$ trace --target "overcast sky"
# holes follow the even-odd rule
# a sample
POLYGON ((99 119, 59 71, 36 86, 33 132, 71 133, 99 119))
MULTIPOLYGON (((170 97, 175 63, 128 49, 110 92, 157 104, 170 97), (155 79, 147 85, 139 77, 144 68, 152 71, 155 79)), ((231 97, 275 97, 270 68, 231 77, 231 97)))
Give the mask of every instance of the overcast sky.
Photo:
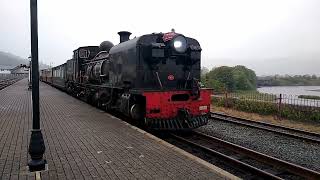
MULTIPOLYGON (((173 28, 178 32, 190 37, 196 38, 202 46, 202 65, 210 68, 223 65, 235 66, 239 64, 254 69, 258 75, 279 74, 320 74, 320 1, 316 0, 231 0, 175 1, 171 0, 155 1, 147 0, 125 1, 117 0, 113 1, 101 0, 42 0, 38 2, 39 40, 39 59, 47 64, 52 63, 56 65, 63 63, 72 56, 72 51, 79 46, 90 45, 98 45, 105 40, 111 40, 115 45, 119 43, 118 31, 125 30, 132 32, 132 37, 154 32, 168 32, 173 28)), ((27 57, 30 53, 30 37, 29 0, 0 0, 0 51, 10 52, 22 57, 27 57)))

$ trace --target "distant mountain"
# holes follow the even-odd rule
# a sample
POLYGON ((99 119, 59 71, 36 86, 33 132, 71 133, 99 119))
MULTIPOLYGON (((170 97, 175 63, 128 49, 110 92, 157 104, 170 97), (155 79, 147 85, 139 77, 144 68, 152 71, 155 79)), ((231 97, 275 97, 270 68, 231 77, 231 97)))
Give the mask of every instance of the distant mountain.
POLYGON ((16 66, 21 64, 25 64, 28 63, 28 60, 22 58, 18 56, 14 55, 10 53, 0 51, 0 65, 7 66, 15 67, 16 66))
MULTIPOLYGON (((28 60, 7 52, 0 51, 0 66, 16 67, 17 66, 21 64, 28 64, 28 60)), ((40 62, 39 65, 40 69, 44 69, 49 67, 49 66, 40 62)))

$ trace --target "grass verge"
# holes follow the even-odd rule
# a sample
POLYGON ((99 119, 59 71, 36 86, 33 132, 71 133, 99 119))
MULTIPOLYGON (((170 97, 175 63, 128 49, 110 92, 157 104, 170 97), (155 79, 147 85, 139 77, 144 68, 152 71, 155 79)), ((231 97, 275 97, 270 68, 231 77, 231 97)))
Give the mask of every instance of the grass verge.
POLYGON ((222 112, 226 114, 231 115, 256 121, 266 122, 278 125, 304 130, 313 132, 318 133, 320 133, 320 123, 308 121, 300 121, 285 119, 279 119, 278 117, 271 115, 262 115, 257 113, 253 113, 245 112, 237 110, 231 108, 227 108, 219 106, 212 106, 211 109, 212 112, 222 112))

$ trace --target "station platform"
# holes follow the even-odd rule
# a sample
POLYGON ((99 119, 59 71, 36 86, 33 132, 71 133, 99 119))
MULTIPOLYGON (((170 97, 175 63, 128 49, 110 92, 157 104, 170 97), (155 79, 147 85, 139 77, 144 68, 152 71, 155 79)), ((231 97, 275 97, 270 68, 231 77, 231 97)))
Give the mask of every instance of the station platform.
POLYGON ((47 170, 35 173, 29 173, 27 165, 29 159, 28 148, 31 131, 32 119, 31 91, 27 90, 27 79, 24 79, 0 91, 0 179, 115 179, 237 179, 236 177, 188 153, 165 142, 106 113, 44 83, 40 83, 40 107, 41 125, 46 147, 44 158, 48 161, 47 170))

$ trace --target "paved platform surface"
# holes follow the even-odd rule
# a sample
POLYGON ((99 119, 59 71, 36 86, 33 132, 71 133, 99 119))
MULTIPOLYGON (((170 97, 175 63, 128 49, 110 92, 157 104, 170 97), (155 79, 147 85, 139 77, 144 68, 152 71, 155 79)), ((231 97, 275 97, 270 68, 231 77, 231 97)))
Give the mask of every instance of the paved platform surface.
MULTIPOLYGON (((46 148, 45 157, 48 162, 48 170, 41 173, 41 179, 226 179, 218 175, 211 169, 163 144, 158 143, 157 141, 135 130, 123 122, 104 112, 72 97, 44 83, 40 83, 40 107, 43 132, 45 140, 46 148)), ((27 90, 27 80, 24 79, 0 91, 0 179, 35 179, 35 174, 27 171, 27 163, 30 158, 27 151, 30 136, 30 132, 32 121, 31 110, 31 92, 27 90)))

